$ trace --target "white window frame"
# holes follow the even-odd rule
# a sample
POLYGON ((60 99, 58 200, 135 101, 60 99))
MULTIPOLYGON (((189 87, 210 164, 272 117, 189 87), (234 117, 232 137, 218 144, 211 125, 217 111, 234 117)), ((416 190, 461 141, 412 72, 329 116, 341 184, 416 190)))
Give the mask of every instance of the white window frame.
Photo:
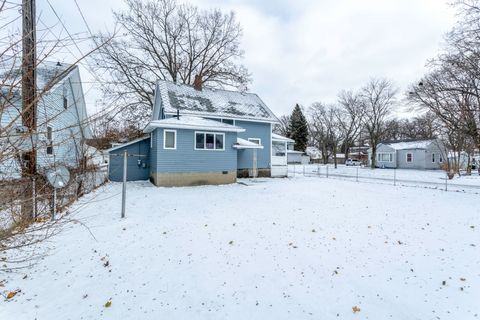
POLYGON ((166 150, 176 150, 177 144, 177 130, 168 129, 164 129, 163 136, 163 149, 166 150), (166 133, 169 132, 174 133, 174 148, 166 147, 166 133))
POLYGON ((389 152, 381 152, 377 153, 377 162, 385 162, 392 163, 394 158, 393 153, 389 152), (384 160, 381 160, 381 154, 382 156, 385 155, 389 155, 389 159, 388 161, 384 160))
POLYGON ((248 138, 248 141, 251 142, 257 143, 254 141, 258 141, 258 145, 262 145, 261 142, 261 138, 248 138))
POLYGON ((406 154, 406 163, 413 163, 414 157, 413 158, 413 153, 409 152, 407 153, 406 154), (409 162, 408 159, 408 155, 411 155, 411 159, 409 162))
POLYGON ((218 132, 198 131, 194 131, 194 137, 193 142, 194 150, 203 151, 225 151, 225 133, 223 132, 218 132), (206 134, 213 134, 214 136, 214 148, 212 149, 207 149, 206 146, 206 134), (204 136, 204 147, 203 149, 197 148, 196 143, 196 135, 198 134, 203 134, 204 136), (222 149, 216 149, 216 136, 218 135, 222 135, 222 149))

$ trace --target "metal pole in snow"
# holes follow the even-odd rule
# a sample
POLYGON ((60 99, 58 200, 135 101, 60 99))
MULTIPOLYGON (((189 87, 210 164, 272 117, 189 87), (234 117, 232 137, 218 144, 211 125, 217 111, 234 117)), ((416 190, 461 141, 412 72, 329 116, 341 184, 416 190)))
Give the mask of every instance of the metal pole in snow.
POLYGON ((445 179, 445 191, 448 191, 448 172, 446 172, 445 179))
POLYGON ((329 176, 329 168, 327 164, 326 169, 326 178, 330 177, 329 176))
POLYGON ((303 175, 305 178, 305 163, 303 166, 303 175))
POLYGON ((357 166, 356 171, 356 182, 358 182, 359 174, 359 170, 357 166))
POLYGON ((122 201, 121 218, 125 218, 125 209, 126 193, 126 189, 127 173, 128 155, 127 150, 124 150, 123 173, 123 177, 122 196, 122 201))
POLYGON ((396 186, 396 168, 394 168, 394 186, 396 186))
POLYGON ((56 215, 56 210, 57 194, 57 189, 58 188, 54 187, 53 198, 53 207, 52 220, 54 220, 56 215))

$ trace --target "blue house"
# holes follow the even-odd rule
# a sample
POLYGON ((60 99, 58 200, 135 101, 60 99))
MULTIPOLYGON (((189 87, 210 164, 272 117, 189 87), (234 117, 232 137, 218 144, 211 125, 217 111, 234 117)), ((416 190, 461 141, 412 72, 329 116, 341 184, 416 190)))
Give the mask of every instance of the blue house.
POLYGON ((164 81, 159 81, 156 86, 154 107, 151 120, 144 130, 147 135, 141 139, 110 149, 110 180, 121 181, 123 169, 123 156, 125 149, 128 153, 128 180, 149 179, 157 186, 177 186, 234 183, 237 177, 259 176, 266 177, 287 176, 287 138, 272 134, 272 128, 279 120, 256 94, 205 88, 195 88, 191 86, 164 81))
POLYGON ((15 66, 16 62, 4 61, 4 65, 0 66, 0 75, 2 82, 0 97, 0 148, 3 156, 0 160, 0 179, 10 179, 20 177, 21 171, 19 162, 22 158, 22 151, 31 149, 31 142, 35 143, 37 156, 37 170, 41 173, 55 164, 61 164, 71 168, 76 168, 84 158, 85 148, 85 140, 91 138, 91 132, 89 127, 83 90, 78 66, 54 62, 43 61, 37 65, 37 90, 39 98, 36 105, 37 125, 37 131, 33 137, 29 137, 24 134, 25 129, 22 125, 22 101, 19 80, 21 76, 20 66, 15 66))

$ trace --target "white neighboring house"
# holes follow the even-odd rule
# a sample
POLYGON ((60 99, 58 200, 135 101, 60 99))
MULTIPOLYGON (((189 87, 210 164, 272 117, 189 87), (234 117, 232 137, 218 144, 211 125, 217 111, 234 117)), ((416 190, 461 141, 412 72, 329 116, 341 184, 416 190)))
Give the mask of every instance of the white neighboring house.
MULTIPOLYGON (((78 66, 54 62, 43 61, 37 67, 37 92, 42 93, 37 103, 37 133, 35 137, 37 158, 37 169, 40 173, 54 164, 61 164, 71 168, 76 168, 84 158, 86 145, 85 140, 91 138, 91 131, 87 121, 87 113, 79 70, 78 66)), ((22 134, 24 130, 21 117, 22 107, 21 89, 17 87, 20 73, 19 66, 9 65, 7 60, 0 67, 0 76, 4 83, 16 83, 16 85, 0 87, 0 145, 1 151, 8 150, 8 155, 1 158, 0 165, 0 179, 14 179, 20 177, 21 172, 19 162, 22 157, 22 149, 25 149, 22 134)))
MULTIPOLYGON (((376 167, 383 168, 416 169, 440 169, 443 162, 446 156, 446 150, 442 142, 437 139, 425 139, 423 140, 412 140, 390 141, 380 143, 377 147, 376 158, 376 167)), ((368 151, 368 160, 370 166, 372 159, 372 150, 371 147, 368 151)))

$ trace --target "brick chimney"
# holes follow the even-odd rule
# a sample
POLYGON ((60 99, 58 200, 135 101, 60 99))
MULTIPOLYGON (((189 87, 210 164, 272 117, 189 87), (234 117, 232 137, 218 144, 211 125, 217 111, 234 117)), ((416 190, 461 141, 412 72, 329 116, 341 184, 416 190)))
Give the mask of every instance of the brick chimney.
POLYGON ((195 75, 194 85, 193 83, 193 85, 195 90, 202 91, 202 87, 203 83, 202 76, 200 75, 195 75))

